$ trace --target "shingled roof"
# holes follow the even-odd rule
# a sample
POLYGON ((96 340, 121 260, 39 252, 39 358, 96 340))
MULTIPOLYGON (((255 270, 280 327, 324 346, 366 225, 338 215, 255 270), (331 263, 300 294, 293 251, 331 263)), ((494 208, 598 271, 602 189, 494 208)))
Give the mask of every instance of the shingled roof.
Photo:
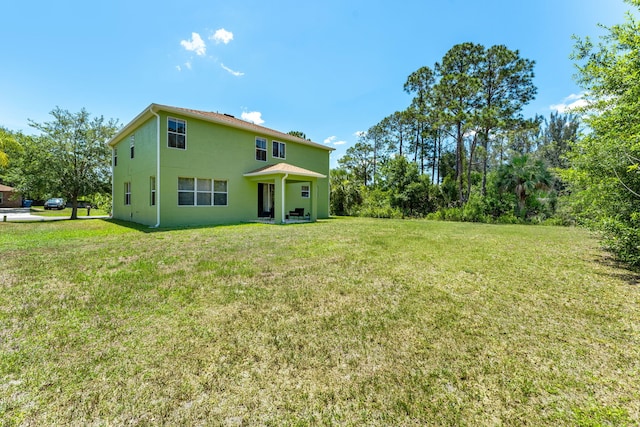
POLYGON ((254 176, 259 176, 275 174, 289 174, 310 177, 322 178, 326 178, 326 175, 315 172, 309 170, 285 163, 277 163, 279 164, 265 166, 263 167, 248 173, 243 174, 247 177, 254 176))
POLYGON ((199 119, 210 122, 251 131, 262 135, 266 135, 287 141, 297 142, 304 145, 312 146, 329 151, 333 151, 334 149, 325 145, 304 139, 250 122, 239 119, 231 115, 197 110, 156 104, 151 104, 141 113, 118 132, 108 143, 112 147, 131 131, 131 129, 153 116, 152 111, 156 113, 161 111, 199 119))

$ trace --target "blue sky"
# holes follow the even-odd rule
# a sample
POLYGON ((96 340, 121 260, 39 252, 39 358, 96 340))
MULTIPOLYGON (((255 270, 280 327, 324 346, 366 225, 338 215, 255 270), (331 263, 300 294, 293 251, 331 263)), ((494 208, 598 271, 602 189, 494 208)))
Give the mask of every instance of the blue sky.
POLYGON ((620 0, 439 0, 376 1, 326 0, 316 2, 286 1, 108 1, 14 1, 3 3, 3 21, 0 31, 2 58, 0 65, 0 126, 33 134, 27 119, 41 122, 50 120, 49 112, 56 106, 75 112, 84 107, 92 114, 118 119, 124 125, 151 103, 227 113, 282 131, 299 130, 316 142, 329 144, 337 150, 332 154, 332 167, 347 148, 357 141, 356 133, 367 129, 389 114, 407 107, 411 97, 402 91, 407 75, 424 65, 433 66, 454 44, 469 41, 486 45, 503 44, 534 61, 538 96, 525 108, 525 115, 548 114, 579 100, 580 89, 573 80, 574 66, 568 57, 573 45, 571 34, 596 36, 604 33, 596 24, 611 25, 622 22, 629 5, 620 0))

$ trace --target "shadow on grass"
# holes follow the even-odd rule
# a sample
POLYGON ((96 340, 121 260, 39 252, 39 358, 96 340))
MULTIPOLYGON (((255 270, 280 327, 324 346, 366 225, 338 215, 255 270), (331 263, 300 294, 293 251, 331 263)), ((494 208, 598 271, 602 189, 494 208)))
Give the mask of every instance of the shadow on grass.
POLYGON ((598 258, 597 262, 602 265, 614 270, 609 272, 600 274, 616 279, 621 280, 632 286, 636 286, 640 285, 640 268, 635 268, 617 259, 612 254, 608 254, 598 258))
POLYGON ((302 222, 283 224, 278 224, 259 222, 239 222, 219 224, 213 224, 191 225, 168 227, 162 227, 154 228, 150 226, 122 220, 116 219, 103 219, 104 221, 133 230, 145 233, 158 233, 179 230, 192 230, 230 227, 241 226, 239 225, 248 226, 288 226, 301 226, 317 224, 337 219, 335 217, 330 219, 322 219, 315 222, 302 222))

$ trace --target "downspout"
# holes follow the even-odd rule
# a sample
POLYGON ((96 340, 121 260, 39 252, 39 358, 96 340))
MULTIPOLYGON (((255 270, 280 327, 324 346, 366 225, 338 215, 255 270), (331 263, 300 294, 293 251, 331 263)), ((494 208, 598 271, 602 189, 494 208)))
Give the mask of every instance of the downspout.
POLYGON ((157 146, 156 173, 156 177, 155 181, 156 187, 156 224, 150 228, 158 228, 160 225, 160 181, 161 183, 160 176, 160 117, 157 113, 153 111, 153 106, 149 106, 149 112, 156 116, 156 124, 157 122, 156 131, 157 146))
POLYGON ((286 218, 285 214, 286 210, 285 205, 285 187, 286 183, 285 182, 289 174, 287 173, 283 176, 282 181, 282 205, 281 210, 282 216, 281 216, 283 225, 285 222, 285 218, 286 218))
POLYGON ((111 146, 112 162, 112 175, 111 173, 112 181, 112 189, 111 210, 110 215, 113 220, 113 213, 114 209, 113 209, 115 198, 115 172, 114 157, 114 153, 115 147, 111 146))

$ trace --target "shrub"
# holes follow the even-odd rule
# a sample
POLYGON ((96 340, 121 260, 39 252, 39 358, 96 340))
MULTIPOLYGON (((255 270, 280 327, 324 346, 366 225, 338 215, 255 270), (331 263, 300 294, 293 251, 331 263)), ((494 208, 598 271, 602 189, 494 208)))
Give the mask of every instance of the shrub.
POLYGON ((635 267, 640 267, 640 214, 634 213, 630 219, 622 220, 615 218, 607 218, 602 220, 601 230, 605 247, 612 252, 621 260, 630 264, 635 267))
POLYGON ((378 189, 374 189, 366 192, 363 198, 363 202, 362 203, 357 211, 357 216, 379 218, 402 218, 402 211, 397 208, 391 207, 389 200, 389 196, 388 192, 378 189))

